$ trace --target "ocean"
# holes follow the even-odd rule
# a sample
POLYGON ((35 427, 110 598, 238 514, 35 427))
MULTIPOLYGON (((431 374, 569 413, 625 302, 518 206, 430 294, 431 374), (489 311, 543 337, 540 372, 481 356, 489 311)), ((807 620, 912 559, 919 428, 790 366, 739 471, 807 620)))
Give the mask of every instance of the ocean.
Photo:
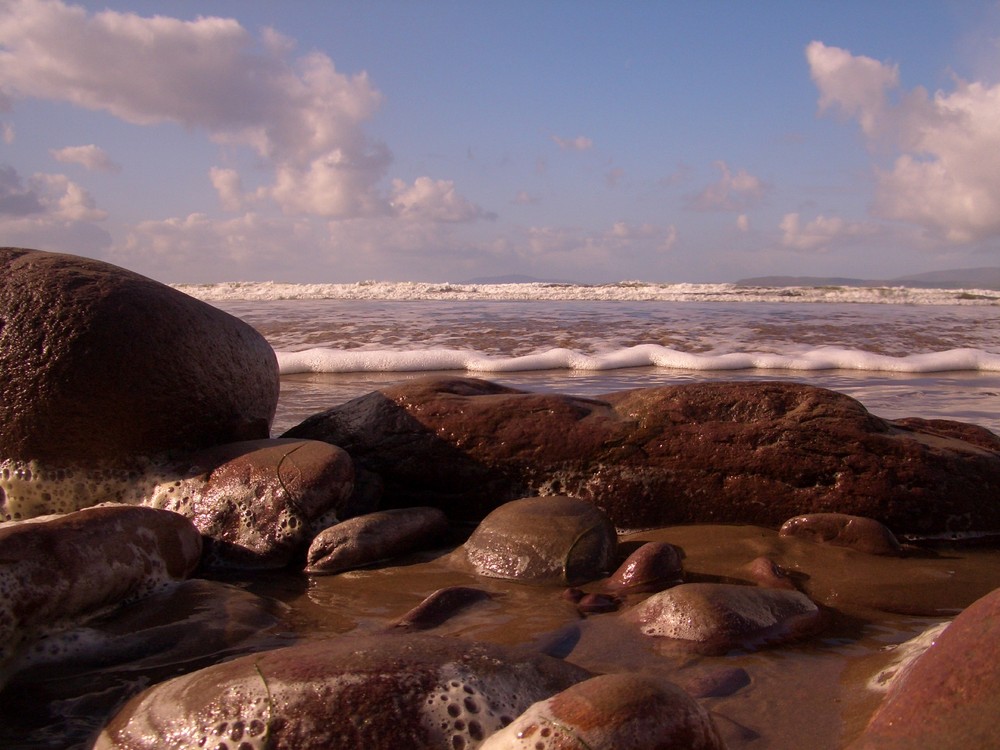
POLYGON ((919 289, 900 287, 755 287, 732 284, 662 284, 633 281, 591 286, 549 283, 469 284, 366 282, 347 284, 235 283, 176 287, 247 321, 263 334, 276 351, 281 371, 281 395, 272 432, 276 436, 311 415, 381 387, 415 377, 442 374, 484 378, 522 389, 592 396, 631 388, 709 380, 793 380, 830 388, 858 398, 873 413, 888 418, 911 416, 969 421, 1000 433, 1000 292, 987 290, 919 289))

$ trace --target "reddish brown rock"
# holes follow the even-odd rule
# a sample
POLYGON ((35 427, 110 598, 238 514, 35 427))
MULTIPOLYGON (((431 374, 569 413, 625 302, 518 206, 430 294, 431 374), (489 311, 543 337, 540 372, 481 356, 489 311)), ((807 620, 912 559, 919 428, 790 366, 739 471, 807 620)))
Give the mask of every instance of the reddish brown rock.
POLYGON ((533 705, 510 725, 490 736, 482 746, 483 750, 577 750, 581 748, 625 750, 645 750, 649 748, 683 748, 687 750, 724 750, 725 745, 707 712, 683 690, 664 678, 635 674, 612 674, 598 676, 577 684, 550 698, 533 705))
POLYGON ((266 437, 278 398, 277 361, 269 345, 253 328, 234 317, 158 282, 103 262, 69 255, 2 247, 0 255, 0 376, 4 384, 0 407, 0 458, 53 463, 108 462, 110 457, 156 454, 179 449, 193 449, 245 439, 266 437))
POLYGON ((617 536, 606 516, 597 508, 583 500, 559 496, 524 498, 504 504, 492 512, 481 522, 460 551, 479 575, 542 584, 573 584, 594 580, 607 574, 616 556, 617 536))
POLYGON ((238 747, 242 741, 252 747, 289 748, 422 748, 446 750, 478 747, 482 740, 511 721, 532 704, 590 676, 585 670, 546 656, 500 646, 424 635, 393 634, 381 636, 332 638, 244 657, 154 686, 125 705, 97 739, 94 750, 151 750, 166 747, 238 747))
POLYGON ((193 450, 228 442, 267 437, 277 402, 278 374, 275 354, 261 335, 239 319, 153 280, 102 262, 75 256, 14 248, 0 248, 0 519, 18 520, 48 513, 68 512, 104 501, 125 501, 135 473, 143 471, 149 457, 193 450))
POLYGON ((623 593, 640 593, 658 591, 680 582, 683 576, 682 554, 679 549, 665 542, 647 542, 641 546, 628 557, 605 584, 608 588, 623 593))
POLYGON ((150 594, 165 583, 186 578, 198 565, 202 546, 201 536, 190 521, 175 513, 143 507, 102 506, 60 516, 0 526, 0 665, 12 657, 20 646, 35 637, 39 628, 67 627, 110 606, 150 594))
POLYGON ((427 548, 440 543, 448 528, 447 518, 441 510, 434 508, 404 508, 377 512, 355 517, 329 527, 318 534, 308 549, 305 572, 309 574, 332 574, 360 567, 409 553, 421 548, 427 548))
POLYGON ((817 543, 846 547, 870 554, 883 555, 901 555, 901 546, 893 533, 885 526, 874 519, 839 513, 814 513, 794 517, 785 522, 779 530, 779 536, 793 536, 817 543))
POLYGON ((282 568, 303 557, 317 530, 336 521, 336 514, 349 497, 353 486, 353 462, 343 450, 324 442, 277 439, 226 444, 194 453, 175 463, 140 501, 151 506, 171 510, 191 518, 206 538, 205 563, 212 567, 245 568, 282 568))
POLYGON ((851 745, 852 750, 960 750, 995 747, 1000 743, 997 719, 1000 714, 1000 588, 975 602, 956 617, 927 650, 895 678, 884 701, 857 742, 851 745))
POLYGON ((326 440, 345 448, 361 467, 382 477, 387 501, 400 505, 436 505, 456 519, 477 520, 504 501, 534 494, 564 494, 589 499, 602 508, 619 528, 643 528, 688 522, 749 523, 776 528, 788 518, 805 513, 838 512, 875 518, 901 534, 1000 529, 1000 447, 977 430, 879 419, 849 396, 812 386, 782 382, 701 383, 624 391, 595 400, 520 391, 479 380, 451 378, 417 380, 376 392, 310 418, 289 432, 289 436, 326 440))
POLYGON ((670 639, 679 646, 703 653, 722 653, 737 648, 751 648, 792 640, 819 629, 821 622, 820 609, 801 592, 719 583, 691 583, 680 585, 654 595, 624 613, 623 619, 638 626, 643 634, 653 637, 670 639))

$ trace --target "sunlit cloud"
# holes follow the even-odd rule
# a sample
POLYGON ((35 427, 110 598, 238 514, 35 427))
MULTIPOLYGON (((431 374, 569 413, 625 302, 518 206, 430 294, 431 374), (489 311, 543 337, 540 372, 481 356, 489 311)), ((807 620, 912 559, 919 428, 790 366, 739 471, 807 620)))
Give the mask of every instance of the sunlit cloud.
POLYGON ((108 173, 116 173, 121 171, 121 167, 111 159, 109 155, 101 148, 93 144, 67 147, 59 149, 53 149, 49 152, 57 162, 78 164, 89 170, 108 173))
POLYGON ((898 153, 890 167, 875 169, 876 190, 873 212, 883 218, 909 222, 946 241, 960 244, 1000 236, 1000 86, 956 79, 952 92, 938 91, 932 95, 920 86, 899 95, 899 75, 896 67, 814 41, 805 50, 812 76, 820 93, 820 110, 835 111, 857 120, 863 133, 873 142, 887 143, 898 153))
POLYGON ((480 207, 458 195, 453 182, 449 180, 434 180, 428 177, 418 177, 411 186, 400 180, 394 180, 391 207, 398 215, 409 219, 439 221, 453 223, 473 221, 482 218, 496 218, 480 207))
POLYGON ((819 215, 810 221, 804 223, 798 213, 787 213, 778 225, 782 233, 781 244, 785 247, 796 251, 822 252, 834 245, 852 241, 860 237, 869 236, 877 232, 877 228, 868 223, 848 221, 840 217, 819 215))
POLYGON ((560 149, 574 151, 586 151, 592 149, 594 145, 592 139, 583 135, 579 135, 574 138, 565 138, 555 135, 550 136, 555 144, 556 143, 560 149))
POLYGON ((697 194, 688 197, 687 203, 690 208, 700 211, 742 211, 759 204, 768 190, 769 186, 757 177, 742 169, 733 173, 725 162, 720 160, 712 165, 720 171, 720 178, 697 194))

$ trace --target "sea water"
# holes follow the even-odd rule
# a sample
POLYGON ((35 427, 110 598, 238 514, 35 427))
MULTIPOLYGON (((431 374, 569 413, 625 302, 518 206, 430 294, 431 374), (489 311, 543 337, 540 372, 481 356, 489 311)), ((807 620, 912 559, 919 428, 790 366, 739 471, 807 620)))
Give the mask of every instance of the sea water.
POLYGON ((711 380, 793 380, 830 388, 857 398, 875 414, 888 418, 914 416, 970 421, 1000 433, 1000 292, 985 290, 943 290, 894 287, 753 287, 730 284, 657 284, 636 282, 591 286, 560 284, 448 284, 363 282, 356 284, 302 284, 254 283, 183 286, 179 288, 241 318, 259 330, 276 350, 282 377, 282 391, 273 431, 276 436, 310 415, 387 385, 430 374, 487 378, 514 387, 589 396, 630 388, 711 380))

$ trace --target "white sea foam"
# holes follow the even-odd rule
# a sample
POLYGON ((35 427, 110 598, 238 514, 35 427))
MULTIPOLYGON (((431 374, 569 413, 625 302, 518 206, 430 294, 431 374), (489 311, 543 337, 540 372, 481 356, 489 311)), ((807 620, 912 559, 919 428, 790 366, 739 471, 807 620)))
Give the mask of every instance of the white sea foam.
POLYGON ((590 285, 549 283, 473 284, 367 281, 343 284, 294 284, 273 282, 233 282, 198 285, 174 285, 180 290, 193 297, 212 302, 239 300, 259 301, 278 300, 317 300, 322 299, 363 300, 548 301, 794 302, 947 305, 1000 305, 1000 291, 972 289, 925 289, 881 286, 873 287, 830 286, 762 287, 733 284, 662 283, 635 281, 590 285))
POLYGON ((504 373, 546 370, 603 371, 649 366, 700 371, 781 370, 807 371, 846 370, 893 373, 1000 372, 1000 355, 968 348, 896 357, 864 351, 831 347, 819 347, 790 353, 736 352, 718 354, 685 352, 655 344, 644 344, 598 354, 587 354, 564 348, 556 348, 520 356, 493 356, 470 350, 441 349, 373 350, 315 348, 294 352, 277 352, 280 374, 311 373, 457 371, 476 373, 504 373))

